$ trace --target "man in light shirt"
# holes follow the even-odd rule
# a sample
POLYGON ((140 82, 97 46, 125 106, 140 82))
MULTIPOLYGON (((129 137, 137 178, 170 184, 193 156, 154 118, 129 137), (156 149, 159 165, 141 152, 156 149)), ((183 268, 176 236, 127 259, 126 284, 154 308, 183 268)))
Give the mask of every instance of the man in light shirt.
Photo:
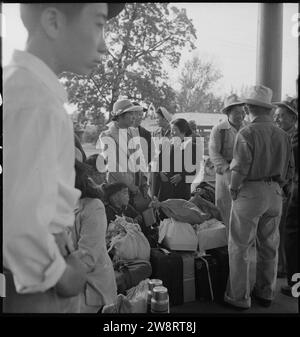
POLYGON ((4 307, 4 312, 74 312, 68 306, 68 301, 83 291, 86 280, 84 270, 78 260, 69 254, 73 248, 65 232, 66 228, 74 224, 74 209, 80 193, 74 188, 75 176, 74 165, 75 159, 73 127, 64 107, 67 100, 67 94, 56 77, 64 70, 87 76, 100 61, 101 54, 105 52, 105 45, 103 31, 106 21, 120 12, 125 4, 89 3, 40 3, 38 4, 20 4, 21 18, 28 32, 26 51, 15 51, 11 62, 4 70, 4 184, 3 263, 7 280, 7 292, 4 307))
POLYGON ((245 116, 243 105, 237 95, 233 94, 225 99, 224 106, 222 112, 228 116, 227 119, 215 126, 213 128, 210 134, 209 145, 209 156, 212 163, 213 163, 216 170, 216 184, 215 195, 216 205, 219 209, 221 213, 223 221, 226 227, 227 235, 229 232, 229 224, 231 205, 231 200, 229 188, 231 174, 229 169, 233 156, 233 149, 236 136, 239 130, 245 126, 244 118, 245 116))
POLYGON ((262 85, 256 85, 250 87, 241 100, 245 104, 245 108, 250 117, 251 123, 240 130, 236 137, 233 152, 233 157, 230 167, 231 172, 230 191, 232 202, 230 218, 228 250, 230 271, 224 301, 238 310, 250 309, 253 298, 260 306, 269 307, 274 299, 276 286, 279 238, 279 225, 281 214, 283 193, 282 189, 291 182, 294 174, 294 161, 291 143, 288 135, 274 124, 272 116, 272 110, 275 105, 271 104, 272 90, 262 85), (251 294, 250 273, 250 251, 254 245, 256 253, 256 278, 254 287, 251 294))

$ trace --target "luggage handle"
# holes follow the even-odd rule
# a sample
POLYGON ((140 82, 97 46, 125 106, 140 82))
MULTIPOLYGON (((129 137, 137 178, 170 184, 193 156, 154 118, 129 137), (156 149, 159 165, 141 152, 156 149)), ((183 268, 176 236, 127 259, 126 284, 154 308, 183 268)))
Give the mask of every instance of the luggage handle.
POLYGON ((160 246, 159 250, 161 251, 166 255, 170 255, 171 253, 171 252, 164 248, 161 248, 160 246))
POLYGON ((209 265, 206 259, 201 256, 198 257, 205 263, 207 272, 209 285, 211 297, 212 301, 214 301, 214 297, 212 285, 211 278, 210 274, 209 265))

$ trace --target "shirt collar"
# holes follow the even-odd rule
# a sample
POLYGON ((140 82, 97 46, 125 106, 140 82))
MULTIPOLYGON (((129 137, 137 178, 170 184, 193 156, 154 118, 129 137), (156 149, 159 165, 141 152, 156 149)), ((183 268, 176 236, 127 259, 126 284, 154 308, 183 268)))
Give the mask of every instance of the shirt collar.
POLYGON ((257 123, 266 122, 270 122, 274 123, 274 121, 272 117, 270 116, 264 115, 259 116, 255 117, 251 123, 257 123))
MULTIPOLYGON (((233 129, 237 131, 235 127, 231 124, 230 123, 227 118, 226 120, 225 120, 219 124, 219 129, 233 129)), ((240 128, 241 129, 245 126, 247 125, 246 121, 243 121, 240 128)))
POLYGON ((293 137, 296 132, 296 128, 297 127, 293 126, 288 130, 286 132, 290 135, 288 136, 293 137))
POLYGON ((13 53, 12 59, 9 65, 14 65, 28 69, 31 72, 41 80, 63 103, 67 103, 67 92, 59 81, 55 73, 40 59, 34 55, 30 53, 25 51, 15 50, 13 53))

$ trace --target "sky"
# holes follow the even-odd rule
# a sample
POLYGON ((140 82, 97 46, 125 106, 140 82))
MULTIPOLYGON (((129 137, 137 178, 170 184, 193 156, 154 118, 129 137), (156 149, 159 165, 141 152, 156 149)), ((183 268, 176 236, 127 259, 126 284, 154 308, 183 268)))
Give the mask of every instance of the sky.
MULTIPOLYGON (((178 69, 173 69, 169 66, 165 65, 170 77, 170 83, 174 88, 178 88, 178 76, 184 63, 196 55, 207 61, 212 61, 224 76, 212 90, 216 95, 224 95, 232 89, 239 91, 243 85, 250 85, 255 83, 256 69, 256 50, 258 3, 170 3, 180 8, 186 8, 187 16, 192 20, 197 32, 196 50, 191 53, 187 51, 182 52, 181 62, 178 69)), ((296 94, 295 80, 298 72, 298 40, 292 33, 294 23, 293 16, 298 10, 298 5, 294 3, 285 3, 284 7, 283 20, 283 63, 282 94, 283 98, 287 95, 292 96, 296 94)), ((2 4, 2 10, 4 17, 2 29, 3 40, 3 66, 8 63, 13 49, 23 49, 25 45, 27 34, 19 17, 19 4, 2 4)))

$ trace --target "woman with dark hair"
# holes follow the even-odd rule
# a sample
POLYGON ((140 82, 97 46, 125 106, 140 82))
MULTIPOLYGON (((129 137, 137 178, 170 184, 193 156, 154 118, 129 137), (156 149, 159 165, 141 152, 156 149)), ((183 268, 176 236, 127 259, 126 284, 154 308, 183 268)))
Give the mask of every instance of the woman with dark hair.
MULTIPOLYGON (((192 141, 192 135, 193 133, 187 121, 180 118, 171 122, 171 129, 173 138, 170 150, 170 156, 163 155, 163 160, 170 160, 170 170, 167 172, 160 172, 160 183, 158 195, 159 202, 169 199, 189 199, 191 195, 191 182, 188 176, 195 176, 196 170, 189 172, 186 169, 185 161, 185 152, 190 151, 192 158, 186 158, 186 159, 191 160, 191 164, 195 165, 196 157, 196 143, 192 141), (178 157, 181 162, 181 167, 176 164, 178 157)), ((163 167, 168 163, 164 163, 163 167)))
POLYGON ((159 189, 161 182, 161 176, 160 171, 161 173, 162 154, 165 148, 170 146, 171 131, 170 124, 172 116, 164 107, 160 107, 155 111, 157 124, 160 128, 154 132, 152 136, 152 140, 154 141, 155 147, 155 156, 152 162, 153 167, 158 166, 158 169, 150 175, 150 180, 151 192, 152 196, 158 196, 159 189))
POLYGON ((75 187, 81 191, 81 197, 78 202, 78 206, 75 212, 75 223, 72 229, 72 234, 75 250, 72 254, 76 256, 85 266, 88 280, 85 288, 84 293, 80 294, 80 313, 97 313, 104 305, 113 303, 116 299, 117 295, 117 290, 113 266, 110 258, 107 252, 106 241, 107 220, 104 205, 101 200, 94 198, 89 198, 88 176, 83 166, 75 165, 76 176, 75 183, 75 187))

